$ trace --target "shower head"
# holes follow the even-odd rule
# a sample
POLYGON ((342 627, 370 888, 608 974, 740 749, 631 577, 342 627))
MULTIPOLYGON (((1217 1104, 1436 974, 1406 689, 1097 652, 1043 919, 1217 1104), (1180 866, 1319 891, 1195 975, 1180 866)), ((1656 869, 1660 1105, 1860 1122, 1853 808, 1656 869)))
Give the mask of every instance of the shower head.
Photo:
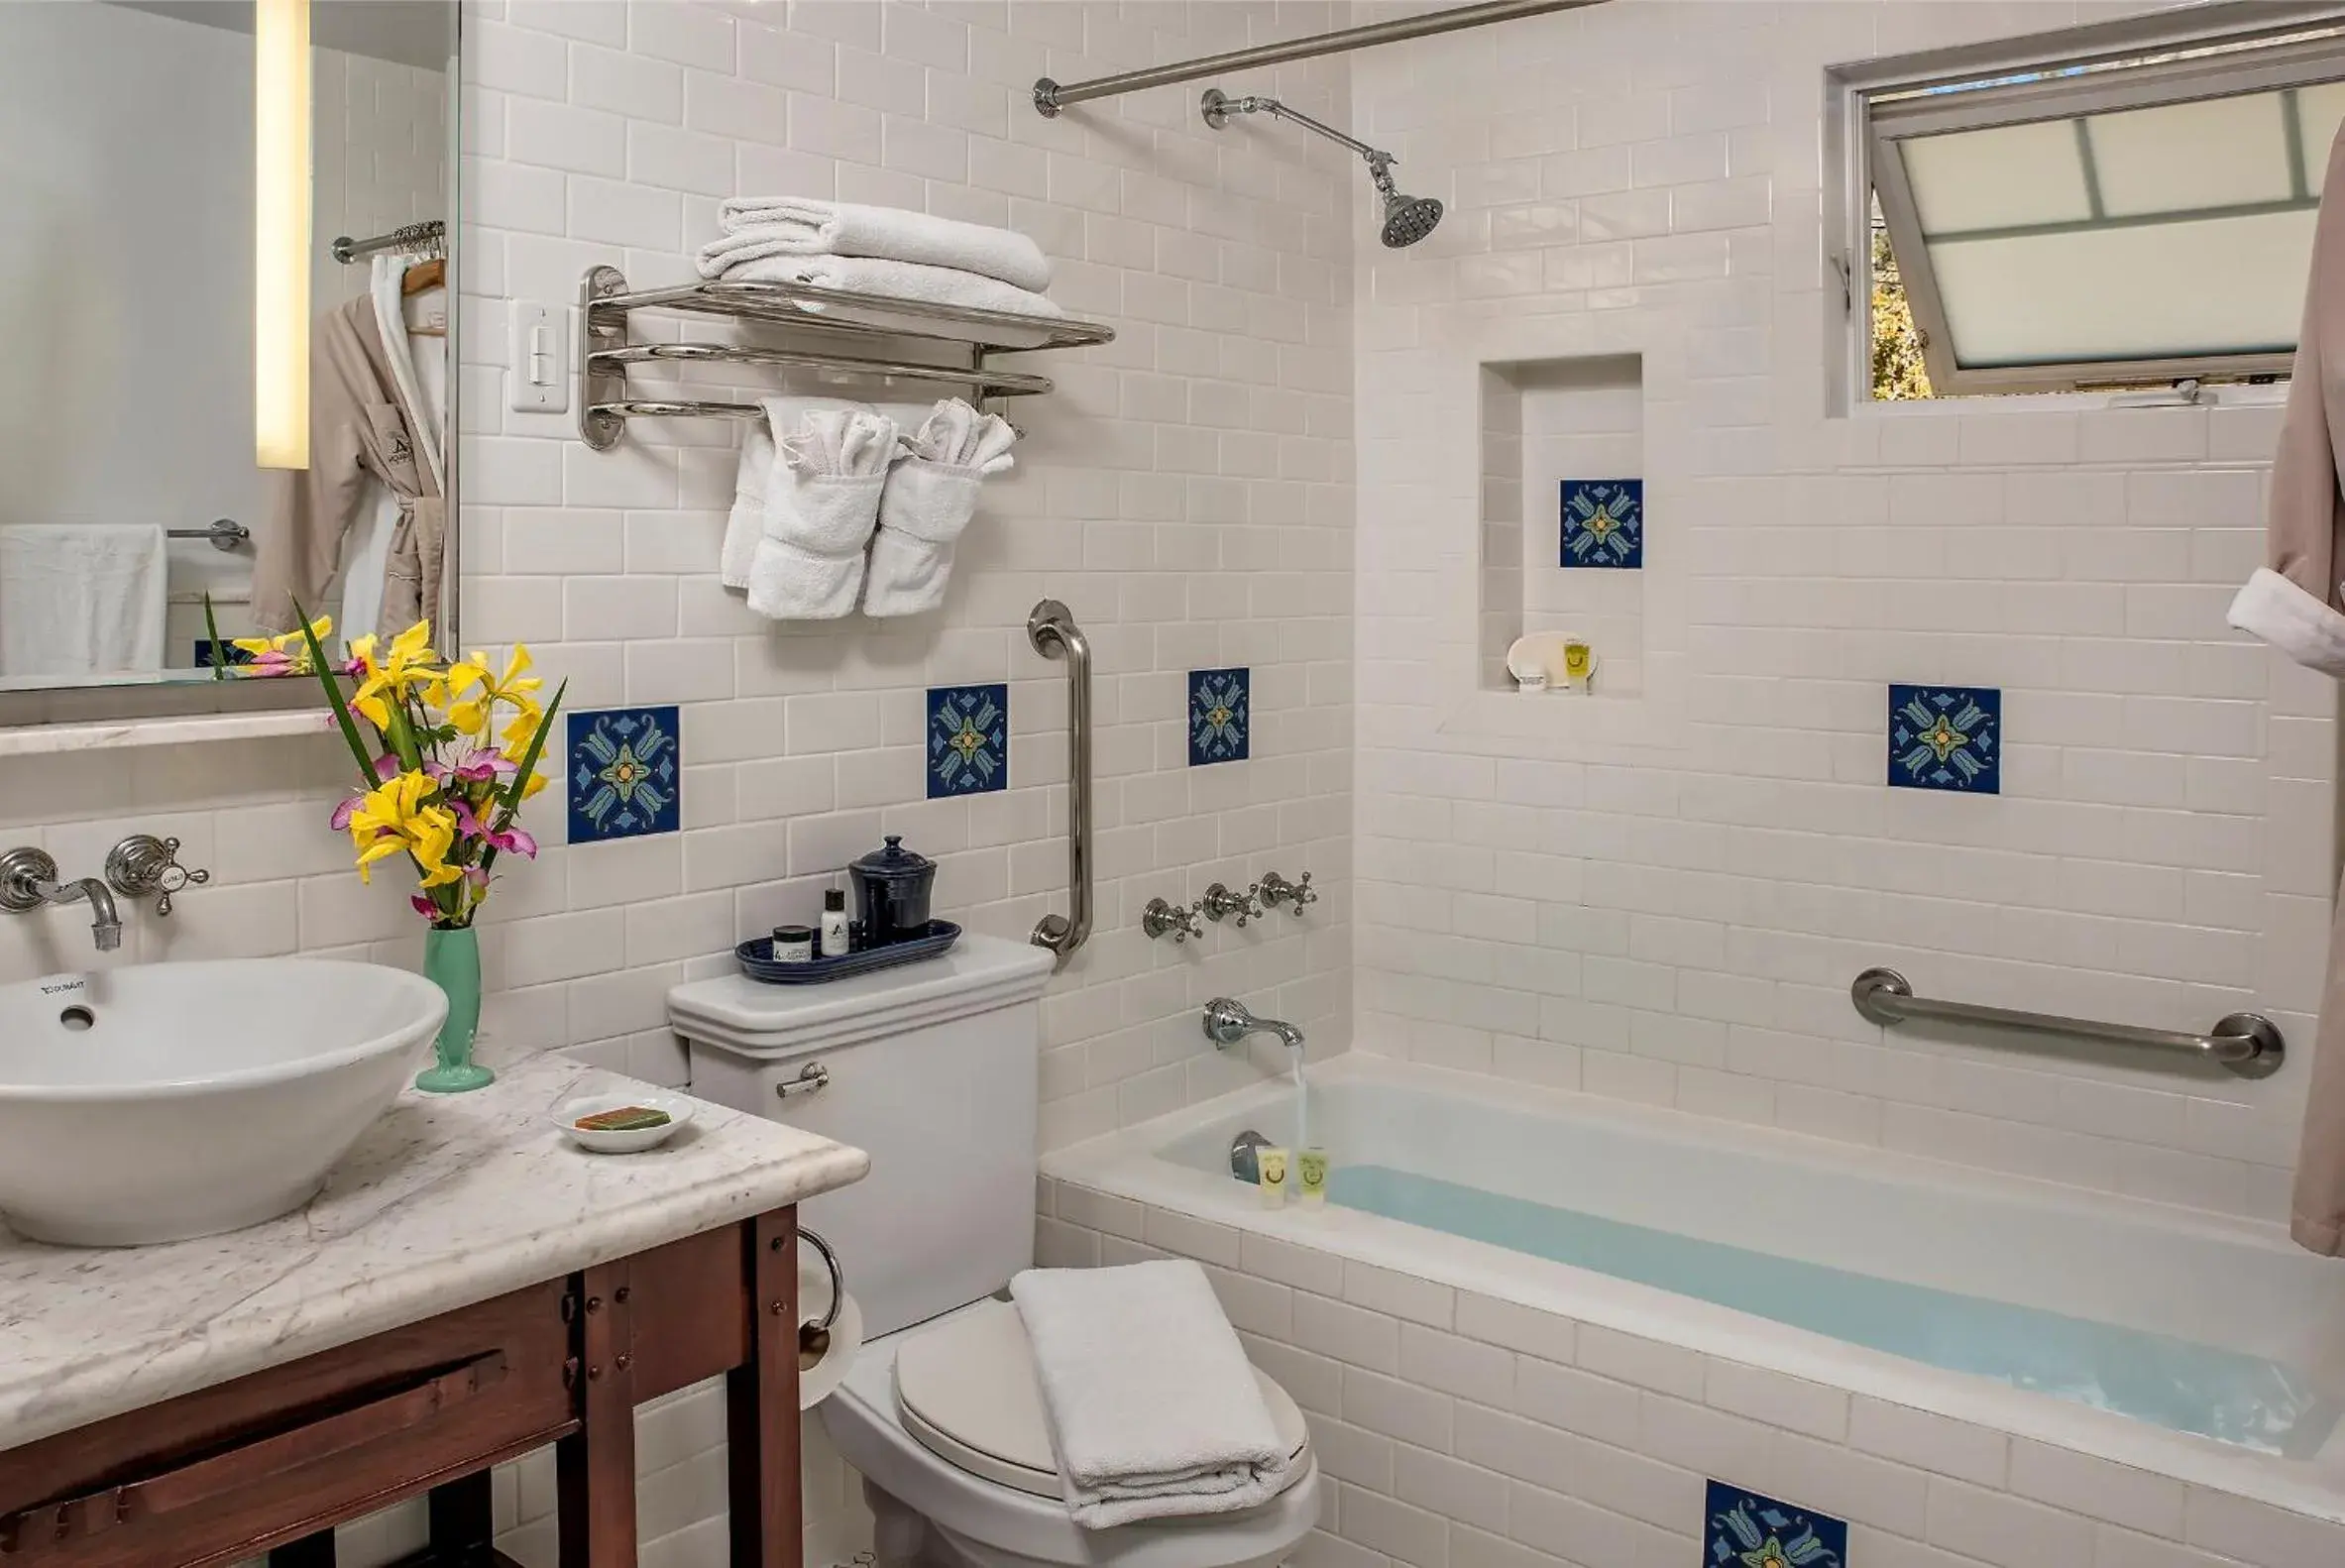
POLYGON ((1200 114, 1209 128, 1222 129, 1232 114, 1265 113, 1294 122, 1354 152, 1366 161, 1384 209, 1380 237, 1385 247, 1397 249, 1412 245, 1431 233, 1444 213, 1443 204, 1436 198, 1408 196, 1398 191, 1389 171, 1396 160, 1390 154, 1365 144, 1272 98, 1253 96, 1232 99, 1217 88, 1208 88, 1201 97, 1200 114))
POLYGON ((1412 245, 1430 234, 1443 216, 1444 206, 1438 198, 1409 196, 1396 190, 1389 171, 1390 158, 1380 154, 1368 158, 1373 179, 1384 206, 1384 219, 1379 236, 1386 247, 1397 249, 1412 245))

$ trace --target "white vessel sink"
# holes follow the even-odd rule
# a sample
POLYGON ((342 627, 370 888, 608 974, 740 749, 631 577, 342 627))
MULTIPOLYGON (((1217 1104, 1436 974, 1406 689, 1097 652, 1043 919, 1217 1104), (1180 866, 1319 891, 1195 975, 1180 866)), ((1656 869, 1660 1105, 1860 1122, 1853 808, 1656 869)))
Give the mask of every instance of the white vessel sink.
POLYGON ((307 1202, 332 1167, 407 1083, 446 1013, 445 997, 432 983, 404 971, 345 960, 264 959, 150 964, 0 987, 0 1216, 23 1237, 71 1245, 126 1247, 208 1235, 263 1222, 307 1202))

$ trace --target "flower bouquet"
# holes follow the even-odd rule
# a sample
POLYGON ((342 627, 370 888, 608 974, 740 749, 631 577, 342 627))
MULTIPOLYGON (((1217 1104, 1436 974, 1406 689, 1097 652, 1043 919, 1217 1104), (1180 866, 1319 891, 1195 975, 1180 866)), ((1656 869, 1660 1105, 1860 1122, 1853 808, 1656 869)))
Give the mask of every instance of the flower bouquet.
POLYGON ((470 1061, 480 1006, 479 952, 473 921, 493 885, 492 870, 502 852, 533 859, 537 841, 516 823, 520 805, 545 785, 535 768, 567 684, 541 709, 526 647, 517 645, 501 674, 484 654, 443 663, 431 647, 429 622, 418 622, 383 645, 371 634, 352 639, 347 661, 331 663, 322 643, 332 623, 304 617, 300 629, 252 650, 257 666, 315 672, 360 772, 361 788, 335 808, 330 825, 351 835, 362 881, 378 863, 404 854, 419 880, 410 904, 428 923, 424 972, 447 993, 451 1010, 438 1039, 436 1064, 415 1080, 425 1091, 456 1092, 493 1082, 494 1072, 470 1061), (362 720, 375 736, 372 745, 362 736, 362 720), (338 676, 354 683, 347 695, 338 676))

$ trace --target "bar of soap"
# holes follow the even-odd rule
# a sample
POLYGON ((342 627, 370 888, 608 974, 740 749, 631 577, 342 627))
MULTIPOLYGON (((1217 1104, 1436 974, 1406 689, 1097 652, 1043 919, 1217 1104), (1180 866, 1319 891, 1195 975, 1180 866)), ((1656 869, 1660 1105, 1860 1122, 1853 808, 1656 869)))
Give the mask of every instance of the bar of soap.
POLYGON ((667 1126, 673 1120, 668 1112, 643 1106, 624 1106, 578 1118, 574 1124, 579 1130, 595 1132, 613 1132, 646 1130, 667 1126))

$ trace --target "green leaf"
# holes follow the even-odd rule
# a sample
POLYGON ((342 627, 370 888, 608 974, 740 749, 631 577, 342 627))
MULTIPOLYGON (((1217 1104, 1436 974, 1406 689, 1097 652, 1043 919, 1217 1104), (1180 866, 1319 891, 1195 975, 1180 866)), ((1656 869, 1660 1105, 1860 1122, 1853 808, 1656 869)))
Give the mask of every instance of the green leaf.
POLYGON ((208 640, 209 659, 214 681, 222 681, 228 679, 226 662, 211 596, 207 589, 203 595, 203 609, 208 640))
POLYGON ((325 653, 314 632, 310 618, 296 599, 293 605, 303 640, 339 728, 358 765, 363 790, 371 791, 379 785, 373 759, 363 742, 345 696, 328 663, 325 653))
MULTIPOLYGON (((566 678, 543 713, 543 719, 523 756, 517 760, 517 771, 504 792, 493 831, 501 833, 507 831, 517 815, 529 779, 533 776, 547 736, 552 731, 567 690, 566 678)), ((485 872, 494 865, 497 851, 494 844, 485 847, 479 867, 485 872)))

